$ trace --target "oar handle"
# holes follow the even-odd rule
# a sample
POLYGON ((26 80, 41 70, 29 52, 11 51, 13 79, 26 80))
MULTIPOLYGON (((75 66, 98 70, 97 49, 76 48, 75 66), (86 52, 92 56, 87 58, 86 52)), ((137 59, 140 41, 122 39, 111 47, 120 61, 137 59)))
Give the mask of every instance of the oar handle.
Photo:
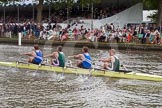
POLYGON ((68 56, 68 58, 74 58, 74 56, 68 56))
POLYGON ((128 70, 122 63, 121 67, 123 67, 125 71, 129 71, 128 70))

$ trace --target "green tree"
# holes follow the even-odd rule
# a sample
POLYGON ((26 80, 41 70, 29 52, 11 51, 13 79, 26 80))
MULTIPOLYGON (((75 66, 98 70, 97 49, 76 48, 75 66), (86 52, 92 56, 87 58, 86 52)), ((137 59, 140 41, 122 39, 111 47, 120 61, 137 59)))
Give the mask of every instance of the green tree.
POLYGON ((162 0, 143 0, 144 6, 145 7, 147 7, 145 8, 149 10, 152 9, 157 9, 158 10, 157 15, 153 15, 155 18, 156 16, 156 23, 157 27, 161 25, 162 21, 162 0))

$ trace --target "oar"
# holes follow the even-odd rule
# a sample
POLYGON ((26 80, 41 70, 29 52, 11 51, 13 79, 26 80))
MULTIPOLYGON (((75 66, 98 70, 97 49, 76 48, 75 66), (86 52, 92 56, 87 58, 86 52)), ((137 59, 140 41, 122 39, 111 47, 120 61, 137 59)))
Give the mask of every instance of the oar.
POLYGON ((44 56, 42 64, 47 65, 51 65, 51 63, 48 58, 45 58, 44 56))
MULTIPOLYGON (((69 58, 73 58, 75 56, 68 56, 67 64, 71 66, 68 67, 73 68, 75 69, 76 72, 78 68, 79 70, 79 67, 73 67, 72 64, 71 60, 69 60, 69 58)), ((88 77, 92 76, 93 71, 94 73, 94 68, 90 68, 92 69, 87 69, 89 72, 88 77)), ((84 77, 86 76, 82 75, 81 74, 82 78, 86 78, 84 77)), ((78 75, 77 71, 76 73, 75 71, 76 75, 78 75)), ((98 61, 99 61, 99 60, 98 59, 98 61)))
POLYGON ((74 58, 74 56, 68 56, 68 60, 70 58, 74 58))
POLYGON ((66 67, 74 67, 72 65, 72 61, 68 59, 67 59, 66 63, 66 67))
POLYGON ((38 66, 36 70, 35 71, 35 72, 39 72, 38 71, 41 66, 43 62, 43 59, 42 62, 38 64, 38 66))
POLYGON ((91 77, 93 72, 95 71, 93 67, 92 69, 89 69, 89 73, 88 77, 91 77))
POLYGON ((122 64, 121 67, 123 67, 125 71, 127 71, 129 70, 125 67, 126 66, 122 64))
POLYGON ((66 67, 69 68, 67 67, 71 68, 75 69, 75 74, 78 75, 77 70, 78 68, 79 70, 79 67, 73 66, 72 61, 68 58, 73 58, 75 56, 68 56, 67 62, 66 65, 67 63, 66 67), (67 66, 67 65, 68 65, 69 66, 67 66))
POLYGON ((20 60, 21 59, 23 55, 21 54, 19 55, 17 56, 19 56, 16 62, 16 69, 18 64, 19 64, 20 60))
MULTIPOLYGON (((72 61, 68 58, 72 58, 74 56, 68 56, 67 60, 66 61, 66 65, 64 69, 67 68, 72 68, 76 70, 77 68, 78 67, 74 67, 72 64, 72 61)), ((77 76, 77 73, 76 74, 77 76)))
POLYGON ((65 71, 65 67, 62 67, 62 71, 64 72, 61 73, 61 77, 59 78, 63 79, 66 77, 64 75, 65 71))
MULTIPOLYGON (((69 60, 69 58, 73 58, 75 56, 68 56, 67 64, 71 66, 70 67, 75 69, 76 72, 78 68, 79 70, 79 67, 73 67, 72 64, 71 60, 69 60)), ((92 74, 92 72, 95 70, 92 68, 90 69, 89 70, 89 76, 88 74, 89 78, 92 74)), ((78 75, 77 71, 76 74, 77 75, 78 75)))

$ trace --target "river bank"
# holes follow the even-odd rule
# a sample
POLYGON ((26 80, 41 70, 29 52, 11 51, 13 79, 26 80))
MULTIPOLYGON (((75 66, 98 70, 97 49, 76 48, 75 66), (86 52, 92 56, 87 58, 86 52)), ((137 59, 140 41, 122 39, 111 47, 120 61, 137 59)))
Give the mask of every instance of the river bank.
MULTIPOLYGON (((113 48, 117 49, 116 48, 124 50, 130 49, 131 50, 140 50, 157 51, 162 51, 162 46, 153 44, 145 44, 129 43, 115 43, 99 42, 87 42, 83 40, 84 41, 66 41, 60 42, 60 41, 44 40, 24 40, 23 38, 22 43, 22 45, 32 45, 38 43, 36 44, 43 45, 57 46, 59 45, 73 47, 79 47, 88 46, 89 48, 93 48, 106 49, 113 48)), ((3 44, 18 45, 18 39, 16 38, 0 38, 0 43, 3 44)))

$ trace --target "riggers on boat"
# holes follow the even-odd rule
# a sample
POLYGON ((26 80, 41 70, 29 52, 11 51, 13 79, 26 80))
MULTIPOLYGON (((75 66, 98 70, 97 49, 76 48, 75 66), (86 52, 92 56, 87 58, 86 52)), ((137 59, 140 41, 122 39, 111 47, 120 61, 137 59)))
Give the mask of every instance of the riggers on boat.
POLYGON ((116 72, 107 70, 97 69, 84 69, 73 67, 68 67, 64 68, 60 67, 56 67, 47 65, 39 65, 27 63, 15 62, 0 62, 1 67, 2 66, 6 66, 19 68, 26 69, 36 70, 38 69, 44 71, 51 71, 61 73, 63 72, 69 74, 82 74, 95 76, 108 77, 120 78, 131 79, 141 80, 154 81, 162 81, 162 76, 148 74, 142 73, 138 73, 125 71, 124 73, 124 71, 116 72))

